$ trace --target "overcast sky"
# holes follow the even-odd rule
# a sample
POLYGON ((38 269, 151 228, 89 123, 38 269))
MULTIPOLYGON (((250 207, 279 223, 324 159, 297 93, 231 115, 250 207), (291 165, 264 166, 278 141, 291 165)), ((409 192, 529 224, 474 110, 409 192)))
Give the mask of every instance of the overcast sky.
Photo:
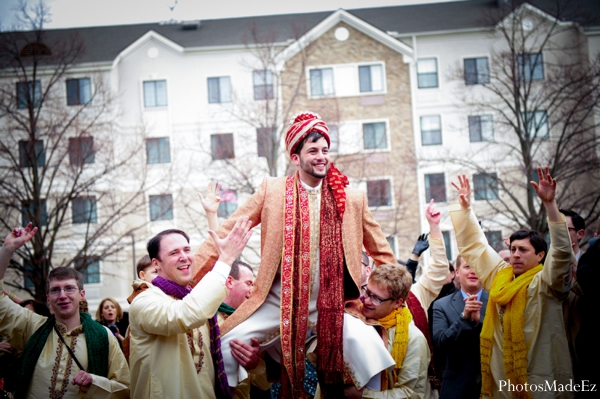
MULTIPOLYGON (((45 0, 46 4, 50 6, 52 22, 45 27, 52 28, 128 24, 165 21, 172 19, 178 20, 213 19, 247 16, 335 10, 339 8, 349 9, 422 3, 441 2, 449 0, 304 0, 297 1, 280 0, 45 0), (174 11, 169 9, 174 6, 174 11)), ((0 22, 5 29, 11 25, 14 8, 19 0, 0 0, 0 22)), ((26 0, 30 3, 37 3, 39 0, 26 0)))

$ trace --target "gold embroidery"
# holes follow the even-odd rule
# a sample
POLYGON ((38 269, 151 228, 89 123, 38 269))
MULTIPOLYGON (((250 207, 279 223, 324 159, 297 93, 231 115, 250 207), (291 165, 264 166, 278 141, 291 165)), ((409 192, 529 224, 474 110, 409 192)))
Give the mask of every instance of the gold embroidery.
MULTIPOLYGON (((58 339, 57 344, 56 355, 51 377, 49 391, 49 398, 54 399, 61 399, 65 394, 68 387, 73 360, 69 352, 66 354, 67 360, 64 372, 63 379, 60 390, 56 390, 57 379, 62 356, 63 344, 62 340, 58 339)), ((72 352, 74 353, 78 335, 83 333, 83 327, 79 326, 67 334, 66 331, 66 326, 57 321, 56 325, 57 329, 65 340, 70 339, 70 347, 72 352)), ((52 333, 55 334, 56 330, 52 333)))
POLYGON ((193 336, 195 330, 198 334, 198 338, 197 343, 199 348, 198 361, 194 363, 198 374, 200 373, 204 364, 204 355, 205 357, 203 346, 203 341, 202 334, 199 329, 196 329, 186 333, 187 338, 189 347, 191 352, 192 357, 193 361, 196 354, 196 351, 193 336))

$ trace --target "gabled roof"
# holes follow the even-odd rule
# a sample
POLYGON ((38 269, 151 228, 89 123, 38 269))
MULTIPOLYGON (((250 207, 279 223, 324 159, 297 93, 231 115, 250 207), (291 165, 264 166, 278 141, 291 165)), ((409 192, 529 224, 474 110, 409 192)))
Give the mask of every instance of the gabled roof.
MULTIPOLYGON (((304 35, 332 15, 333 12, 323 12, 209 20, 202 20, 197 29, 184 30, 180 24, 162 24, 158 23, 46 30, 48 44, 67 40, 75 34, 79 36, 85 44, 86 51, 78 61, 82 63, 112 62, 126 49, 151 30, 185 49, 215 48, 233 46, 242 46, 253 43, 257 40, 285 44, 304 35)), ((347 10, 346 12, 383 32, 394 32, 401 36, 428 33, 491 28, 511 11, 504 6, 513 0, 470 0, 428 4, 347 10)), ((600 26, 600 1, 590 0, 567 0, 568 8, 561 10, 559 20, 577 22, 584 30, 600 26)), ((558 14, 555 0, 530 0, 527 2, 553 17, 558 14)))

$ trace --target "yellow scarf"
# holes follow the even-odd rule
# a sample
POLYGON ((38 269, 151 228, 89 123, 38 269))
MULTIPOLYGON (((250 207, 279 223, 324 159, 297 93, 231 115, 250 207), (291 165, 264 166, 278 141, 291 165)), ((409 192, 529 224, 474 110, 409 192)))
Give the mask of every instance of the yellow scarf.
POLYGON ((395 370, 400 369, 407 351, 409 325, 412 320, 412 315, 406 306, 397 309, 389 314, 385 317, 378 320, 379 323, 388 330, 393 327, 396 327, 393 345, 391 354, 396 363, 395 370))
MULTIPOLYGON (((480 337, 482 384, 482 395, 492 396, 492 379, 490 366, 494 331, 494 326, 498 317, 496 305, 504 306, 503 323, 504 334, 503 345, 503 351, 504 367, 507 378, 511 380, 511 384, 525 384, 527 380, 527 349, 523 330, 524 326, 524 314, 526 303, 527 288, 536 274, 542 270, 542 265, 540 264, 515 278, 512 266, 499 271, 494 278, 490 292, 484 321, 480 337)), ((531 393, 523 391, 515 394, 521 398, 529 398, 531 393)))

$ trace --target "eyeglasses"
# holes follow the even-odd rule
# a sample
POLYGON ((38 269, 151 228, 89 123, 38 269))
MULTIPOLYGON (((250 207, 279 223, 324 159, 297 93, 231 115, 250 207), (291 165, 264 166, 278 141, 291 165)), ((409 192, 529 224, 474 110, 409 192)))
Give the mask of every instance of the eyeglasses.
POLYGON ((363 302, 366 297, 370 298, 373 305, 378 306, 379 306, 384 302, 393 300, 396 298, 391 297, 386 299, 382 299, 373 294, 367 289, 367 285, 365 285, 361 286, 361 288, 362 293, 363 297, 363 302))
POLYGON ((55 287, 49 290, 49 295, 52 296, 60 296, 62 290, 65 294, 70 295, 74 294, 75 292, 79 290, 78 287, 72 286, 68 286, 63 289, 64 288, 55 287))
POLYGON ((569 232, 570 231, 572 231, 576 232, 578 230, 576 228, 572 227, 568 227, 569 232))

